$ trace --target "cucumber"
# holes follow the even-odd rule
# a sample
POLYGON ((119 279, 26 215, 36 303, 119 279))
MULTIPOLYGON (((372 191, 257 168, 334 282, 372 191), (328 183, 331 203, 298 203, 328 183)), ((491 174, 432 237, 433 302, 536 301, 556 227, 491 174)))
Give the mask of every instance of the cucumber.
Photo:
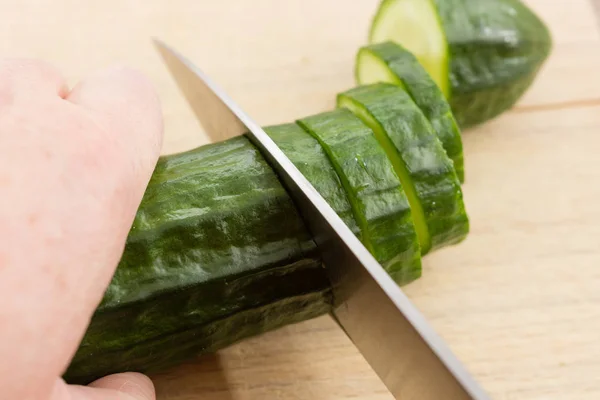
POLYGON ((371 24, 369 39, 370 44, 392 41, 401 44, 416 56, 448 98, 459 125, 465 129, 496 117, 513 106, 531 85, 548 56, 552 46, 552 38, 544 22, 529 8, 519 0, 383 0, 371 24), (440 51, 444 42, 448 52, 440 51), (445 41, 441 40, 440 33, 444 35, 445 41), (436 7, 425 7, 425 3, 436 7), (448 74, 439 73, 446 70, 448 74))
POLYGON ((264 127, 263 129, 314 187, 360 240, 360 232, 347 195, 337 174, 319 142, 298 125, 293 123, 264 127))
MULTIPOLYGON (((333 302, 330 284, 317 248, 292 200, 271 168, 246 135, 160 158, 138 210, 117 269, 64 376, 67 383, 87 383, 106 374, 125 371, 156 372, 196 355, 215 351, 245 338, 328 313, 333 302)), ((421 251, 411 204, 389 154, 379 143, 383 130, 373 130, 349 110, 342 108, 300 119, 294 123, 264 128, 399 284, 411 282, 421 276, 421 251)), ((432 249, 438 242, 447 244, 459 236, 449 228, 450 213, 440 215, 439 210, 453 209, 456 199, 442 196, 448 191, 447 180, 431 178, 427 194, 417 181, 426 177, 415 174, 414 193, 434 196, 440 202, 430 214, 425 202, 420 203, 425 217, 434 216, 435 223, 426 226, 428 236, 433 232, 432 249)), ((400 107, 393 103, 388 110, 395 115, 394 123, 407 125, 422 135, 414 121, 417 107, 400 107)), ((388 90, 383 86, 368 99, 374 103, 378 96, 388 108, 388 90)), ((427 165, 440 160, 422 152, 412 163, 427 165)), ((391 139, 396 135, 391 118, 381 126, 391 139)), ((431 129, 428 138, 432 137, 452 170, 451 163, 431 129)))
POLYGON ((366 247, 388 272, 393 279, 400 284, 406 284, 420 277, 421 271, 420 251, 410 206, 403 188, 386 153, 380 146, 372 130, 348 110, 338 109, 300 119, 296 122, 319 141, 332 163, 346 191, 362 233, 362 240, 366 247))
POLYGON ((453 163, 460 182, 464 182, 464 164, 462 140, 460 131, 451 109, 442 92, 413 54, 394 42, 384 42, 378 44, 362 47, 357 54, 356 69, 356 76, 359 83, 366 84, 381 82, 387 82, 396 84, 404 88, 409 94, 428 119, 453 163))
POLYGON ((404 188, 411 206, 422 254, 427 254, 431 249, 436 249, 460 242, 465 238, 469 230, 469 223, 464 205, 461 187, 452 162, 448 157, 441 143, 427 119, 405 90, 398 86, 386 83, 378 83, 354 88, 338 95, 338 106, 350 110, 364 121, 372 130, 388 156, 404 188))
POLYGON ((158 162, 132 226, 120 263, 65 376, 69 382, 87 382, 105 374, 134 368, 146 371, 163 366, 162 356, 176 361, 177 357, 167 355, 174 349, 172 345, 161 347, 161 343, 184 332, 205 332, 210 335, 194 344, 182 344, 204 350, 203 344, 230 342, 255 331, 264 331, 298 320, 302 315, 315 316, 326 312, 324 302, 330 289, 328 280, 316 247, 292 201, 275 174, 259 152, 246 137, 237 137, 224 142, 205 146, 184 153, 163 157, 158 162), (244 327, 239 324, 256 309, 257 327, 244 327), (142 348, 152 352, 139 359, 135 356, 142 348), (221 327, 213 333, 214 323, 221 327), (280 302, 287 304, 284 308, 279 307, 280 302))

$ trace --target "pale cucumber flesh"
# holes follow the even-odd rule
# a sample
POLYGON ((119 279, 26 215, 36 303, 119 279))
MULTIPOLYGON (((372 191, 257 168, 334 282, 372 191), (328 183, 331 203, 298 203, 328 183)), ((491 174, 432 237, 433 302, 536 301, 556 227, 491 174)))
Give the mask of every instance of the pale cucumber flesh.
POLYGON ((404 88, 404 84, 394 72, 390 70, 390 69, 386 62, 381 58, 364 48, 361 48, 358 54, 356 64, 356 78, 359 84, 364 85, 383 82, 386 83, 392 83, 404 88))
POLYGON ((401 44, 408 50, 415 55, 437 84, 448 99, 450 95, 448 48, 446 38, 439 19, 436 7, 431 0, 383 0, 372 24, 369 39, 370 43, 376 43, 391 41, 401 44))

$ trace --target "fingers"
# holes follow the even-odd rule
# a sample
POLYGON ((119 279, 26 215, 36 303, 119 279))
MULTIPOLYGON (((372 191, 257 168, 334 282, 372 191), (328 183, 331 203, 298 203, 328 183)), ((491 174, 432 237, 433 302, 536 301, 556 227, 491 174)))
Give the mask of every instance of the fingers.
POLYGON ((88 387, 95 388, 99 388, 128 394, 137 400, 155 400, 155 392, 153 383, 147 376, 137 373, 123 373, 108 376, 91 383, 88 387))
POLYGON ((95 116, 99 122, 105 126, 107 131, 114 136, 115 141, 134 162, 135 173, 144 177, 141 183, 145 184, 151 173, 159 155, 162 139, 163 121, 158 98, 151 84, 144 76, 137 72, 126 68, 112 68, 93 75, 76 85, 68 96, 67 100, 79 105, 95 116))
POLYGON ((61 380, 57 381, 57 385, 51 400, 155 400, 156 398, 153 384, 149 378, 144 375, 136 373, 123 373, 108 376, 100 379, 87 386, 73 386, 67 385, 61 380))
POLYGON ((11 103, 18 97, 23 97, 27 98, 34 94, 41 97, 52 96, 57 96, 64 97, 68 91, 66 83, 62 75, 55 67, 48 63, 39 60, 25 59, 2 59, 0 62, 0 106, 11 103))

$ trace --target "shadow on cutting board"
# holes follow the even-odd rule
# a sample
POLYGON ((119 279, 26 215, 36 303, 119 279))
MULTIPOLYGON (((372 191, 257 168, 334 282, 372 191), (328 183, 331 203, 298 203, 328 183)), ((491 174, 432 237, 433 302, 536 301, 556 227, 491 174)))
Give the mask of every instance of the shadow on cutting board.
POLYGON ((156 390, 157 400, 233 400, 234 398, 230 392, 227 378, 221 362, 219 354, 206 354, 162 373, 150 375, 155 384, 156 390))

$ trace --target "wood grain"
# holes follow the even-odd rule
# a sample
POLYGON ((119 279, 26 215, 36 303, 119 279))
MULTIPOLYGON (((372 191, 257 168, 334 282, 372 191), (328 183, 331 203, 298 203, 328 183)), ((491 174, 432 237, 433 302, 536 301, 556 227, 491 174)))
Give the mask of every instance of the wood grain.
MULTIPOLYGON (((424 277, 405 290, 495 400, 588 400, 600 398, 600 146, 600 33, 591 0, 528 0, 549 25, 555 41, 554 52, 536 82, 514 109, 486 125, 464 133, 467 179, 464 190, 473 231, 465 243, 427 256, 424 277)), ((222 2, 189 0, 105 0, 97 3, 74 0, 0 0, 0 49, 3 55, 44 57, 58 65, 72 83, 92 71, 118 61, 139 68, 154 81, 163 101, 166 133, 164 153, 179 151, 206 142, 193 116, 150 43, 149 36, 158 36, 181 50, 206 69, 262 124, 282 122, 332 107, 336 93, 353 85, 353 61, 357 48, 365 41, 367 28, 378 1, 263 0, 222 2)), ((357 351, 328 316, 256 337, 154 377, 159 400, 348 399, 390 400, 390 396, 357 351)))

